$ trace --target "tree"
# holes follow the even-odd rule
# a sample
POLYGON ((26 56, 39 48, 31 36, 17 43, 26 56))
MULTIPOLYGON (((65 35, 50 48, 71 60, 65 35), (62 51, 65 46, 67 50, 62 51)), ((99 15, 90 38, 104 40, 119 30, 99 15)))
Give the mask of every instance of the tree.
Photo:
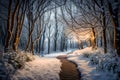
POLYGON ((55 40, 54 45, 54 51, 58 50, 57 49, 57 41, 58 35, 57 37, 58 31, 58 26, 57 13, 57 7, 55 3, 55 33, 54 42, 55 40))
MULTIPOLYGON (((32 14, 30 15, 29 16, 33 15, 32 16, 35 15, 32 20, 30 27, 31 29, 29 33, 29 35, 28 42, 26 47, 26 51, 29 51, 30 47, 30 42, 32 42, 32 35, 34 31, 35 25, 35 23, 38 19, 40 17, 47 11, 48 11, 47 6, 51 5, 50 4, 50 1, 49 0, 45 1, 47 0, 40 0, 42 1, 37 1, 39 2, 35 4, 38 4, 36 6, 36 10, 34 14, 33 14, 33 10, 32 12, 28 12, 32 14)), ((33 5, 30 6, 33 7, 33 5)))
POLYGON ((96 41, 95 30, 96 29, 92 28, 92 33, 91 37, 92 47, 93 50, 96 49, 96 41))
POLYGON ((9 48, 13 34, 15 26, 16 18, 16 16, 20 6, 20 2, 21 4, 20 0, 18 0, 13 11, 13 16, 12 13, 12 6, 13 0, 10 0, 9 3, 8 15, 7 26, 7 31, 8 33, 5 47, 5 52, 7 48, 8 50, 9 48))
POLYGON ((114 48, 117 53, 118 56, 120 56, 120 33, 119 20, 119 14, 120 8, 120 4, 119 0, 115 0, 112 2, 113 1, 109 2, 108 0, 108 7, 110 16, 112 20, 112 23, 114 24, 112 24, 114 28, 114 48), (114 3, 113 5, 111 4, 114 3))
POLYGON ((24 0, 22 4, 21 2, 21 6, 23 6, 20 12, 20 8, 19 6, 17 17, 17 26, 15 32, 15 36, 13 44, 13 50, 16 51, 18 50, 18 46, 20 42, 20 38, 22 34, 22 31, 24 22, 25 14, 27 7, 26 8, 27 2, 26 0, 25 1, 24 0))

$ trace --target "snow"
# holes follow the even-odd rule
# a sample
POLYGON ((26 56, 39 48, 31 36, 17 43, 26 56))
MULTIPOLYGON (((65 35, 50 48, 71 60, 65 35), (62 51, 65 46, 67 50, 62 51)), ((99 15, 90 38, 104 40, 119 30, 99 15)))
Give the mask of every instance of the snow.
POLYGON ((72 57, 76 56, 77 57, 81 56, 86 53, 89 53, 90 54, 98 52, 103 53, 103 49, 101 48, 96 49, 98 50, 92 51, 92 47, 86 47, 86 48, 78 50, 73 51, 72 54, 67 55, 68 57, 72 57))
MULTIPOLYGON (((77 67, 81 74, 81 76, 82 80, 117 80, 116 78, 116 74, 113 73, 108 71, 100 70, 96 67, 98 67, 98 64, 94 65, 96 64, 91 64, 90 59, 93 58, 95 58, 93 59, 97 62, 99 62, 100 57, 105 57, 107 60, 109 57, 109 55, 105 55, 103 49, 104 48, 99 48, 96 50, 92 50, 92 48, 90 47, 86 47, 86 48, 79 50, 74 50, 73 52, 67 51, 69 52, 62 52, 54 53, 47 55, 44 56, 47 57, 56 57, 60 55, 67 55, 68 59, 69 60, 77 64, 77 67), (87 58, 83 55, 88 54, 92 57, 87 56, 89 57, 87 58)), ((106 61, 105 64, 108 64, 106 63, 110 61, 106 61)))
MULTIPOLYGON (((83 80, 116 80, 116 75, 114 73, 102 71, 96 69, 97 65, 94 65, 90 64, 90 58, 85 58, 83 55, 86 53, 93 54, 98 53, 103 53, 103 50, 99 48, 98 50, 94 51, 92 51, 91 47, 87 47, 87 48, 81 50, 77 50, 72 53, 73 54, 68 54, 68 60, 75 62, 77 65, 78 70, 81 72, 81 76, 83 80)), ((101 55, 103 54, 99 54, 101 55)))
POLYGON ((44 57, 54 58, 55 57, 62 55, 67 55, 67 54, 72 52, 77 49, 70 49, 64 52, 55 52, 48 54, 44 55, 44 57))
POLYGON ((79 71, 81 72, 81 76, 83 80, 85 79, 86 80, 110 80, 112 79, 108 76, 112 76, 112 74, 105 74, 107 73, 97 71, 95 66, 93 66, 89 64, 89 60, 85 59, 81 57, 77 58, 79 57, 73 57, 68 59, 76 63, 77 63, 79 71))
POLYGON ((107 71, 107 65, 109 68, 109 64, 107 63, 110 63, 110 65, 115 63, 115 57, 110 54, 102 54, 104 53, 102 48, 98 48, 98 49, 93 51, 91 47, 86 47, 86 48, 79 50, 71 50, 64 52, 57 52, 45 55, 43 56, 45 57, 41 57, 35 56, 35 60, 31 61, 32 62, 27 62, 24 68, 20 70, 19 70, 14 74, 12 78, 14 78, 11 80, 60 80, 59 75, 59 74, 61 70, 61 64, 60 60, 59 60, 56 58, 54 58, 60 55, 67 55, 68 60, 69 60, 77 64, 77 67, 81 74, 81 79, 84 80, 120 80, 116 74, 116 73, 109 71, 107 71), (102 70, 98 68, 102 65, 99 65, 101 62, 103 58, 103 62, 102 64, 103 66, 106 65, 105 69, 102 70), (91 63, 91 59, 94 59, 96 62, 91 63), (88 54, 87 55, 87 56, 84 55, 88 54))
POLYGON ((59 73, 61 69, 60 70, 61 63, 58 59, 54 58, 43 58, 36 56, 35 55, 35 60, 31 61, 32 62, 27 62, 24 68, 20 70, 16 71, 17 72, 13 75, 12 79, 13 78, 12 80, 59 80, 59 73))

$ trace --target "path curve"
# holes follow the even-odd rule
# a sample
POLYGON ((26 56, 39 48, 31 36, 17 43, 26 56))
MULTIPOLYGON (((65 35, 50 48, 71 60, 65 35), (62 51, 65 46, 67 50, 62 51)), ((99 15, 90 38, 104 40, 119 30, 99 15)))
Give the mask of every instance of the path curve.
POLYGON ((68 60, 67 59, 66 55, 61 55, 63 56, 59 56, 56 58, 60 59, 61 63, 62 61, 61 71, 59 75, 60 75, 60 80, 80 80, 80 74, 77 68, 76 64, 75 64, 72 62, 68 60))

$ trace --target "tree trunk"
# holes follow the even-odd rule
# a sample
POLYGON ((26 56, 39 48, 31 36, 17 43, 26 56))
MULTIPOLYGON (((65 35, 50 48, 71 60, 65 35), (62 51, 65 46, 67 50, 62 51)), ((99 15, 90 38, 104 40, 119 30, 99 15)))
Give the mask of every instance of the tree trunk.
POLYGON ((13 46, 13 50, 16 51, 17 51, 20 39, 20 36, 19 38, 18 33, 16 33, 15 38, 15 40, 13 46))
POLYGON ((107 47, 106 36, 106 29, 103 30, 103 34, 104 44, 104 53, 107 53, 107 47))
POLYGON ((114 27, 114 48, 117 53, 117 56, 120 56, 120 36, 119 23, 118 24, 119 20, 119 15, 118 17, 119 9, 119 5, 118 6, 119 3, 119 2, 119 0, 115 0, 115 3, 117 3, 118 3, 118 4, 116 4, 116 6, 117 7, 113 8, 111 3, 109 2, 108 2, 110 17, 111 15, 113 25, 114 27))
POLYGON ((100 43, 100 47, 102 47, 103 43, 102 45, 102 37, 101 35, 100 43))
POLYGON ((63 50, 61 51, 64 51, 65 47, 65 37, 63 37, 63 50))
POLYGON ((43 32, 43 36, 42 43, 42 51, 44 51, 44 46, 45 38, 46 26, 45 27, 45 28, 43 32))
POLYGON ((80 40, 78 40, 78 48, 80 49, 81 48, 80 45, 80 40))
POLYGON ((106 20, 105 9, 105 5, 103 0, 101 0, 101 6, 103 6, 102 10, 103 8, 102 17, 103 23, 102 21, 103 25, 102 27, 103 29, 103 34, 104 46, 104 53, 107 53, 107 48, 106 35, 106 20))
POLYGON ((34 55, 34 42, 32 42, 31 45, 32 54, 34 55))
POLYGON ((62 45, 63 47, 62 42, 62 38, 61 36, 60 47, 61 52, 62 50, 62 45))
POLYGON ((33 23, 30 30, 28 41, 26 48, 26 51, 28 51, 30 46, 30 42, 32 45, 31 41, 32 42, 31 38, 32 40, 32 34, 34 30, 34 23, 33 23))
POLYGON ((48 55, 50 52, 50 35, 51 31, 50 33, 51 25, 47 28, 49 29, 49 33, 48 36, 49 34, 48 39, 48 55))
POLYGON ((42 44, 42 39, 40 39, 39 42, 39 50, 38 48, 39 52, 38 50, 39 54, 42 50, 42 46, 41 42, 42 44))
POLYGON ((50 38, 48 38, 48 55, 50 52, 50 38))
POLYGON ((96 42, 95 31, 93 27, 92 29, 92 36, 91 40, 92 44, 92 50, 95 50, 96 48, 96 42))
POLYGON ((7 34, 8 34, 5 47, 5 53, 7 48, 8 50, 10 43, 10 35, 11 33, 10 28, 11 28, 10 24, 11 20, 11 16, 12 12, 11 13, 12 4, 12 0, 9 0, 9 3, 8 14, 7 27, 7 34))
POLYGON ((10 45, 11 40, 13 35, 15 23, 16 17, 17 12, 20 6, 20 0, 18 0, 13 13, 12 17, 11 26, 10 25, 10 20, 11 12, 12 4, 12 0, 10 0, 10 5, 9 3, 10 9, 8 13, 8 26, 7 24, 8 28, 8 34, 6 42, 6 44, 5 48, 8 49, 10 45))
POLYGON ((22 34, 22 30, 24 21, 26 9, 26 0, 23 7, 25 9, 22 9, 21 17, 19 14, 20 10, 20 6, 19 5, 18 16, 18 21, 16 30, 15 34, 15 38, 13 44, 13 50, 16 51, 17 51, 20 41, 21 36, 22 34))
POLYGON ((55 40, 54 45, 54 51, 58 50, 57 49, 57 40, 58 28, 58 22, 57 17, 57 13, 56 4, 55 6, 55 35, 54 42, 55 40))
POLYGON ((67 47, 68 43, 67 39, 65 39, 65 48, 67 52, 67 47))
POLYGON ((15 36, 13 44, 13 50, 16 51, 17 51, 20 38, 19 35, 20 25, 21 27, 20 23, 21 25, 20 21, 21 23, 20 18, 20 13, 19 15, 20 10, 20 6, 18 7, 17 20, 17 26, 15 34, 15 36))
MULTIPOLYGON (((36 19, 37 18, 33 19, 33 12, 30 10, 34 10, 32 9, 34 8, 30 9, 30 7, 28 9, 29 13, 28 11, 28 20, 29 32, 28 40, 27 45, 25 51, 29 51, 30 47, 30 43, 32 46, 32 40, 31 40, 34 29, 34 26, 35 24, 36 19)), ((30 3, 28 4, 30 5, 30 3)))
POLYGON ((43 37, 42 44, 42 51, 44 51, 44 45, 45 37, 45 33, 43 33, 43 37))
POLYGON ((81 49, 83 49, 83 42, 81 42, 81 49))

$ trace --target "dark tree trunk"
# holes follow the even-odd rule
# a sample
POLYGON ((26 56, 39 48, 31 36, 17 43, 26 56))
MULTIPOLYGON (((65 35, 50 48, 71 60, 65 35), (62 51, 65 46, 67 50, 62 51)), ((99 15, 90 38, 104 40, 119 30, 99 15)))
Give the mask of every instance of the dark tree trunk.
POLYGON ((81 49, 83 49, 83 42, 81 42, 81 49))
POLYGON ((9 8, 10 6, 9 10, 10 9, 8 13, 8 26, 7 24, 8 28, 8 36, 7 37, 5 49, 8 49, 10 45, 12 38, 15 26, 16 18, 17 13, 20 6, 20 0, 18 0, 13 13, 12 18, 10 17, 12 12, 11 13, 12 4, 12 0, 10 0, 9 8))
POLYGON ((7 27, 7 33, 8 31, 7 35, 8 33, 7 38, 5 48, 5 52, 7 48, 8 49, 10 44, 10 40, 11 30, 10 32, 11 25, 10 27, 11 21, 11 17, 12 11, 11 13, 12 5, 12 0, 10 0, 9 3, 8 14, 7 27))
POLYGON ((50 52, 50 35, 51 31, 50 33, 51 25, 47 28, 49 29, 49 33, 48 36, 49 34, 48 39, 48 55, 50 52))
POLYGON ((42 44, 42 51, 44 51, 44 45, 45 37, 45 33, 43 33, 43 37, 42 44))
POLYGON ((61 41, 60 46, 60 50, 63 51, 63 39, 61 35, 61 41))
POLYGON ((55 4, 55 33, 54 44, 54 51, 58 50, 57 49, 57 38, 58 30, 58 26, 57 13, 57 9, 56 8, 57 8, 55 4))
POLYGON ((106 29, 103 30, 103 34, 104 44, 104 53, 107 53, 107 47, 106 36, 106 29))
POLYGON ((106 20, 105 9, 104 2, 105 1, 101 0, 101 6, 103 6, 102 10, 103 8, 102 17, 103 23, 102 21, 103 25, 102 27, 103 29, 103 34, 104 46, 104 53, 107 53, 107 48, 106 35, 106 20))
POLYGON ((50 38, 48 38, 48 55, 50 52, 50 38))
POLYGON ((64 51, 65 47, 65 37, 63 37, 63 50, 61 51, 64 51))
POLYGON ((114 48, 117 53, 118 56, 120 56, 120 30, 118 29, 119 27, 119 22, 118 24, 119 20, 119 16, 118 16, 120 5, 119 6, 119 0, 116 0, 113 2, 118 3, 117 5, 116 3, 116 8, 115 9, 113 8, 111 3, 109 2, 108 1, 109 8, 109 12, 112 19, 112 21, 114 28, 114 48), (113 9, 114 9, 114 10, 113 11, 113 9))
POLYGON ((67 52, 67 44, 68 46, 67 42, 68 42, 66 38, 65 41, 65 48, 67 52))
POLYGON ((102 45, 102 37, 101 35, 100 43, 100 47, 102 47, 103 43, 102 45))

